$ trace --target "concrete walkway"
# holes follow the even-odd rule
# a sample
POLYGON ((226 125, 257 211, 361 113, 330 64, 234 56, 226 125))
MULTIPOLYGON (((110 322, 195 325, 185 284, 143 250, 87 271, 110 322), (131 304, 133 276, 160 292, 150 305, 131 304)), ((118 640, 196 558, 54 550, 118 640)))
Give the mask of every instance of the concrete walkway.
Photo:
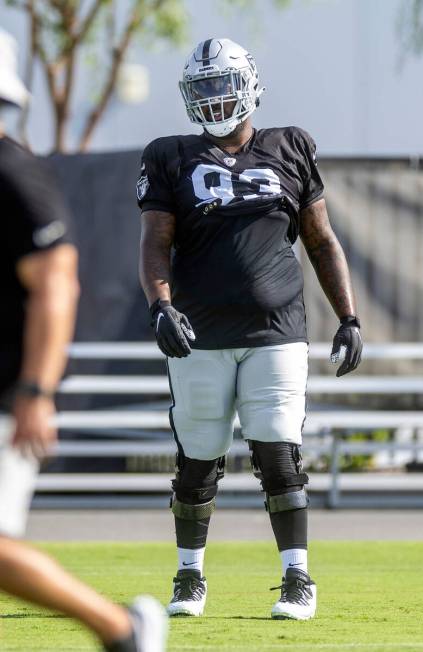
MULTIPOLYGON (((167 510, 80 510, 34 510, 30 516, 27 538, 32 540, 101 541, 174 541, 174 527, 171 511, 167 510)), ((310 538, 320 540, 423 540, 423 510, 340 510, 332 511, 315 509, 310 511, 310 538)), ((261 510, 226 510, 220 509, 213 515, 209 537, 209 541, 250 540, 274 540, 267 514, 261 510)))

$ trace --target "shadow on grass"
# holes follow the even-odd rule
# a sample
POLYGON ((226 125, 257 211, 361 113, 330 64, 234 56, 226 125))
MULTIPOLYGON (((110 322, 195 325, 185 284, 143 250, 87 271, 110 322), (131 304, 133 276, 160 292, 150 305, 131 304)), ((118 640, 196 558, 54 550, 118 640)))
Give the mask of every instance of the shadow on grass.
POLYGON ((70 617, 62 614, 46 614, 35 612, 30 612, 28 613, 23 613, 15 614, 17 613, 9 614, 0 614, 0 620, 5 619, 22 619, 26 618, 61 619, 65 619, 70 617))
POLYGON ((201 620, 196 621, 192 620, 189 616, 174 616, 170 619, 172 622, 178 620, 190 620, 191 624, 199 623, 197 624, 203 623, 208 620, 230 620, 263 621, 275 622, 270 617, 246 616, 239 615, 237 616, 207 616, 202 616, 201 620))
POLYGON ((226 616, 221 618, 224 620, 245 620, 264 621, 271 621, 271 617, 262 616, 264 617, 254 616, 244 616, 241 615, 237 616, 226 616))

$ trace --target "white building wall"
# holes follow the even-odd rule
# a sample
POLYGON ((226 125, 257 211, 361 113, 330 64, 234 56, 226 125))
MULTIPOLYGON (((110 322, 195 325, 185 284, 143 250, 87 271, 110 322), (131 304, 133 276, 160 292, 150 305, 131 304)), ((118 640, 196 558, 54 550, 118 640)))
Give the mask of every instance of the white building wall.
MULTIPOLYGON (((189 43, 182 49, 160 47, 154 51, 133 47, 128 60, 143 63, 150 71, 151 89, 149 99, 141 105, 126 105, 114 97, 93 140, 92 150, 138 148, 157 136, 175 133, 189 133, 196 129, 188 122, 177 86, 184 59, 196 42, 214 36, 229 37, 248 47, 255 56, 267 91, 254 118, 257 127, 297 124, 312 132, 322 155, 384 155, 415 156, 423 154, 423 59, 410 59, 399 69, 400 50, 396 28, 400 4, 406 0, 294 0, 288 10, 278 11, 270 0, 256 0, 249 11, 236 10, 223 14, 219 0, 186 0, 192 19, 189 43)), ((42 76, 37 74, 34 94, 36 99, 30 122, 30 139, 36 151, 47 151, 51 145, 51 125, 42 76)), ((73 109, 74 116, 70 140, 74 142, 82 129, 83 117, 96 90, 96 78, 101 71, 86 70, 80 65, 80 87, 73 109)), ((2 6, 0 10, 0 24, 18 37, 24 51, 26 39, 25 23, 20 13, 2 6)))

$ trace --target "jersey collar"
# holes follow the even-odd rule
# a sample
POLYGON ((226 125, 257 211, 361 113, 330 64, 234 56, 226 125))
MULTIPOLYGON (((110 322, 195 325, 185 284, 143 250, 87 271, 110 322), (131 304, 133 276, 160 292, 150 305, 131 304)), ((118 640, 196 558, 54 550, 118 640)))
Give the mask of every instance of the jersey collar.
POLYGON ((211 148, 217 150, 226 157, 231 158, 235 158, 240 155, 251 150, 254 144, 256 136, 257 131, 253 126, 252 134, 249 140, 245 143, 244 143, 240 149, 233 153, 228 152, 227 150, 222 147, 218 145, 208 137, 206 132, 203 132, 202 137, 213 147, 211 148))

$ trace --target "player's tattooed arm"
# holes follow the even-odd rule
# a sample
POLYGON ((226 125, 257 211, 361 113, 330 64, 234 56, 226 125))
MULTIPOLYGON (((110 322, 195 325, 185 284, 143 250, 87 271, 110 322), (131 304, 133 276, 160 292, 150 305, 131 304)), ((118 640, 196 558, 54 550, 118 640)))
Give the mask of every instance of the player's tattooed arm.
POLYGON ((175 231, 175 215, 162 211, 148 210, 141 213, 141 231, 139 273, 140 282, 150 305, 158 299, 170 301, 170 260, 175 231))
POLYGON ((348 266, 343 249, 331 227, 327 212, 325 200, 321 199, 301 211, 300 220, 300 236, 312 264, 316 272, 319 282, 334 310, 337 316, 341 318, 347 315, 356 315, 355 300, 348 266))

